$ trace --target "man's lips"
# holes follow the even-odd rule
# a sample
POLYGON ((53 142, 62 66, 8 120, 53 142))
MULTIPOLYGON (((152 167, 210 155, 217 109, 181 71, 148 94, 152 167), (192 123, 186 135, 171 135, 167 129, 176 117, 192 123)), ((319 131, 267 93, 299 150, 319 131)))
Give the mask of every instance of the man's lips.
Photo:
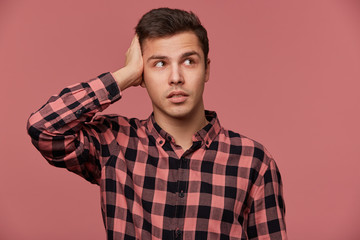
POLYGON ((182 91, 173 91, 167 96, 167 100, 168 98, 170 102, 175 103, 182 103, 186 101, 189 95, 182 91))
POLYGON ((180 91, 172 91, 167 97, 167 98, 180 97, 186 97, 189 95, 185 93, 186 92, 180 91))

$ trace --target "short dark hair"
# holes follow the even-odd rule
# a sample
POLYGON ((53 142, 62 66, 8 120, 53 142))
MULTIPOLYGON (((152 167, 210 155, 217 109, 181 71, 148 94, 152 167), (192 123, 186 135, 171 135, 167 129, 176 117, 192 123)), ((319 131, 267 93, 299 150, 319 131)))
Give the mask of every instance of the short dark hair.
POLYGON ((197 37, 201 45, 204 54, 205 60, 205 67, 207 67, 207 63, 209 48, 209 43, 206 29, 202 25, 199 19, 193 12, 189 12, 182 10, 178 9, 162 8, 158 8, 150 11, 143 15, 135 28, 135 31, 139 38, 140 45, 142 46, 144 40, 150 38, 159 38, 172 35, 183 32, 188 31, 192 31, 197 37))

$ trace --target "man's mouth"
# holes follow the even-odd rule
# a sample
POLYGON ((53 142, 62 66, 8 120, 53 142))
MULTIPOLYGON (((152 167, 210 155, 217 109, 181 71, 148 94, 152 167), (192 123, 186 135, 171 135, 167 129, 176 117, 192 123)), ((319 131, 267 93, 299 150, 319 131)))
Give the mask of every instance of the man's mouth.
POLYGON ((186 97, 189 95, 182 91, 173 91, 166 97, 169 98, 175 98, 182 97, 186 97))
POLYGON ((173 91, 166 97, 168 98, 170 102, 175 103, 182 103, 186 101, 189 95, 186 93, 182 91, 173 91))

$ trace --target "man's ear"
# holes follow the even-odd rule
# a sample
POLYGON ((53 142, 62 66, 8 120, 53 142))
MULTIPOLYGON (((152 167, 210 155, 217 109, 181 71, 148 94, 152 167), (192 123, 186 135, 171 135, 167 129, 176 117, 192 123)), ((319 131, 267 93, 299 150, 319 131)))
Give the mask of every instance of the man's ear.
POLYGON ((205 74, 205 81, 206 83, 209 79, 210 73, 210 63, 211 61, 208 57, 207 62, 207 66, 205 70, 206 71, 205 74))

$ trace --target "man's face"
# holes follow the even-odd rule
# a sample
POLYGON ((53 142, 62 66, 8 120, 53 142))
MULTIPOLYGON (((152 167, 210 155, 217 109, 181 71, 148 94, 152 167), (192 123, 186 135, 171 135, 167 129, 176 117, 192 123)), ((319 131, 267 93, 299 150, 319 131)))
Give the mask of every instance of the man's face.
POLYGON ((143 86, 145 86, 151 99, 155 117, 159 118, 187 118, 194 114, 204 110, 204 108, 202 96, 205 82, 209 80, 209 60, 206 70, 205 67, 204 54, 197 36, 191 31, 187 32, 179 33, 169 37, 150 39, 144 39, 142 50, 144 65, 144 81, 143 86))

